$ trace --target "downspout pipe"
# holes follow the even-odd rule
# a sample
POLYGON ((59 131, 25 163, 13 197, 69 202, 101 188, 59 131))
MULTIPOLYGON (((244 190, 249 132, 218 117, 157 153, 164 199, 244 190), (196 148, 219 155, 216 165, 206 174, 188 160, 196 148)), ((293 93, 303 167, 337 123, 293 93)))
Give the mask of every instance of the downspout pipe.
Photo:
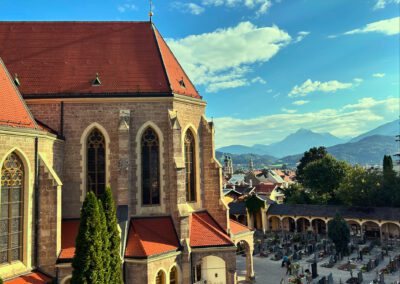
POLYGON ((38 262, 39 254, 38 256, 39 238, 38 236, 39 232, 39 214, 40 210, 39 197, 40 197, 39 192, 39 167, 38 146, 38 137, 35 137, 34 148, 34 193, 35 191, 34 198, 34 209, 35 207, 34 222, 34 265, 37 269, 38 267, 38 262))

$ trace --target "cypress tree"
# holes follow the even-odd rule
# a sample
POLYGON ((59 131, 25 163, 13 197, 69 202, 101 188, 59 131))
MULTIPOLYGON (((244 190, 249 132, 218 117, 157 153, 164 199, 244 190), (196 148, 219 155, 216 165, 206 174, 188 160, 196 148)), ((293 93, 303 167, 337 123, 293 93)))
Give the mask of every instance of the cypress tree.
POLYGON ((108 230, 107 222, 104 209, 101 200, 98 200, 100 217, 100 227, 99 227, 101 235, 102 243, 102 249, 101 251, 102 255, 104 279, 104 283, 110 283, 109 281, 110 277, 110 254, 109 252, 110 246, 108 230))
POLYGON ((109 277, 109 281, 105 283, 115 284, 119 284, 123 283, 121 266, 120 247, 120 235, 118 227, 116 212, 115 204, 113 198, 111 188, 107 187, 104 194, 102 199, 105 216, 109 241, 109 277))
POLYGON ((93 192, 89 192, 86 197, 81 210, 80 225, 78 235, 76 239, 76 249, 72 264, 73 270, 71 283, 78 284, 101 284, 105 283, 104 279, 103 260, 103 242, 101 232, 101 219, 98 200, 93 192))

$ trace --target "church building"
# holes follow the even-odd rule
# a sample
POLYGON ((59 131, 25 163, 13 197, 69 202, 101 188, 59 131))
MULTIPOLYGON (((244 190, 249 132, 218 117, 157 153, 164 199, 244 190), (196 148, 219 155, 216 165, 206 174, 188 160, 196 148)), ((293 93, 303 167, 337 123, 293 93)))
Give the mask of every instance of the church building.
POLYGON ((71 262, 75 252, 75 240, 79 226, 80 210, 86 194, 90 191, 101 197, 107 185, 111 187, 117 208, 117 216, 121 232, 121 254, 124 283, 236 283, 236 258, 237 242, 247 245, 247 278, 255 277, 252 266, 253 232, 246 227, 229 219, 229 209, 223 200, 221 166, 215 158, 213 123, 204 118, 206 104, 152 22, 0 22, 0 168, 1 172, 0 197, 0 276, 8 283, 46 283, 53 279, 62 284, 70 283, 72 272, 71 262))

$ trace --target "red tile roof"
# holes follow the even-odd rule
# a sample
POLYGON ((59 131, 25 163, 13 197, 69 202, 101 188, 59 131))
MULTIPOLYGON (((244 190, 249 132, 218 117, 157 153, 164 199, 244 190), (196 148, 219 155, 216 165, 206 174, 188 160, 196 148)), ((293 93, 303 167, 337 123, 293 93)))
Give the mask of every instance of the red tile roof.
POLYGON ((79 228, 79 220, 63 220, 62 222, 61 235, 62 240, 61 241, 61 251, 59 257, 59 261, 67 261, 71 260, 74 256, 75 252, 75 240, 78 234, 79 228))
POLYGON ((230 228, 233 235, 241 233, 250 232, 251 230, 246 226, 242 224, 231 219, 230 220, 230 228))
POLYGON ((172 91, 177 94, 186 95, 192 97, 198 98, 199 96, 197 91, 194 86, 190 80, 166 43, 156 28, 155 30, 154 28, 156 37, 161 53, 162 57, 167 73, 172 91), (181 82, 184 82, 182 87, 181 82))
POLYGON ((143 217, 141 218, 133 218, 130 223, 130 227, 128 237, 125 253, 125 257, 134 258, 145 258, 150 256, 180 250, 180 245, 179 240, 172 221, 171 217, 143 217))
POLYGON ((22 276, 20 276, 11 280, 6 281, 3 283, 8 284, 42 284, 49 283, 53 280, 51 278, 43 274, 39 273, 32 273, 22 276))
POLYGON ((21 83, 20 90, 23 95, 76 96, 84 94, 99 95, 119 94, 128 95, 170 95, 174 92, 191 97, 201 98, 158 32, 150 22, 0 22, 0 55, 12 73, 17 73, 21 83), (97 72, 101 82, 101 86, 92 86, 92 82, 96 77, 97 72), (179 82, 182 78, 186 87, 181 87, 179 82))
POLYGON ((259 193, 264 193, 269 194, 280 184, 268 183, 258 183, 260 184, 256 185, 256 192, 259 193))
POLYGON ((208 212, 200 212, 196 213, 192 213, 190 220, 190 247, 204 247, 225 246, 229 246, 233 245, 232 241, 222 228, 211 216, 208 212))
POLYGON ((19 93, 17 88, 14 84, 13 80, 6 69, 6 68, 0 58, 0 126, 5 126, 23 128, 28 128, 35 129, 37 126, 33 118, 24 102, 19 93))

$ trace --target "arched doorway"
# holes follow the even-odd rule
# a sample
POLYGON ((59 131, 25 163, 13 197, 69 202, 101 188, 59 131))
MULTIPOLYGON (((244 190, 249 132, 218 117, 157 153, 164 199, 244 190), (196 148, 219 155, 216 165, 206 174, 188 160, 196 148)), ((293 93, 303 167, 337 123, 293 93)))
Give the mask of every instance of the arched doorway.
POLYGON ((324 220, 317 218, 318 219, 313 219, 311 223, 314 233, 319 234, 323 234, 325 235, 327 231, 326 230, 326 224, 324 220))
POLYGON ((347 222, 349 226, 351 236, 356 237, 362 237, 361 226, 357 221, 351 220, 347 220, 347 222))
POLYGON ((367 239, 379 239, 380 237, 380 229, 379 224, 372 221, 367 221, 362 224, 364 234, 367 239))
POLYGON ((311 225, 309 220, 303 217, 302 217, 298 219, 297 220, 297 231, 303 233, 305 233, 311 229, 311 225))
POLYGON ((382 236, 384 240, 391 240, 398 239, 400 236, 400 229, 399 225, 396 224, 391 222, 386 222, 388 223, 384 223, 381 227, 382 231, 382 236))
POLYGON ((294 219, 290 217, 284 217, 282 220, 283 227, 283 231, 288 232, 295 232, 296 228, 296 224, 294 219))
POLYGON ((236 268, 238 279, 243 278, 246 280, 250 280, 252 279, 254 275, 252 259, 252 254, 250 246, 246 241, 242 240, 241 240, 236 244, 237 248, 237 255, 236 268), (244 256, 245 257, 245 261, 243 261, 244 256))
POLYGON ((280 219, 276 216, 272 216, 268 218, 269 230, 269 231, 274 232, 276 232, 281 231, 280 224, 280 219))
POLYGON ((197 262, 193 268, 193 284, 214 283, 226 283, 226 265, 225 261, 221 258, 216 256, 211 255, 202 258, 199 262, 197 262))

